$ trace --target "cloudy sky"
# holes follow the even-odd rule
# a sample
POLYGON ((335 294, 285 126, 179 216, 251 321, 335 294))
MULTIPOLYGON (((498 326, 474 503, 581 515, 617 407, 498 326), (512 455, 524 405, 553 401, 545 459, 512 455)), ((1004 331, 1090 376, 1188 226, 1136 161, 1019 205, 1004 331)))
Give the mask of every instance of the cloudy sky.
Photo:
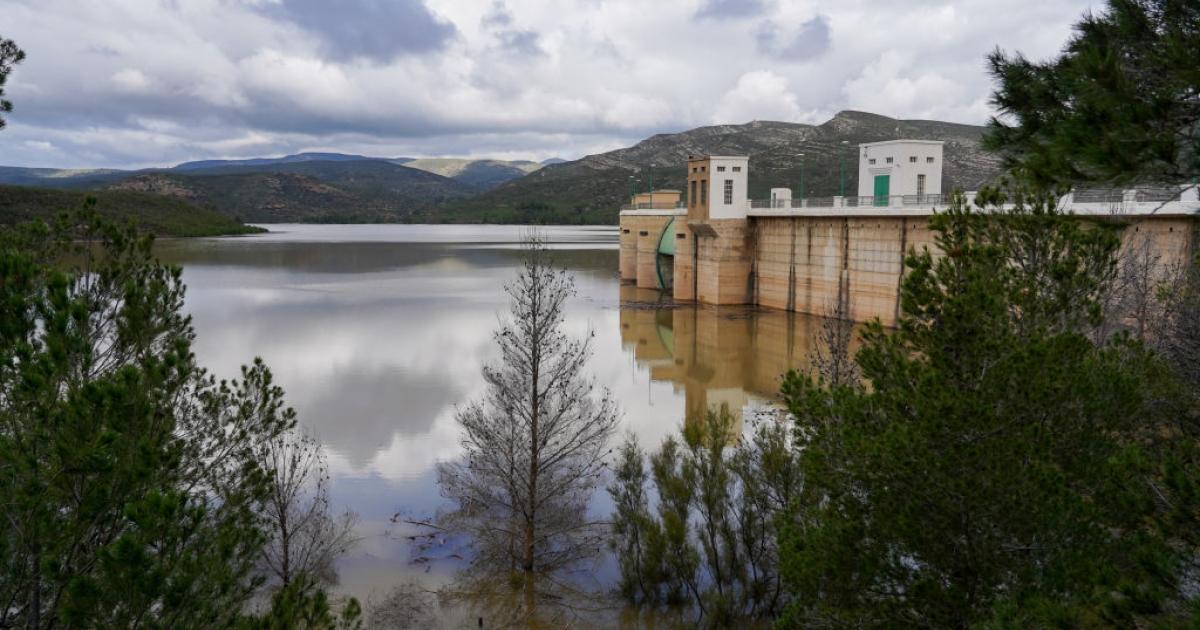
POLYGON ((891 116, 982 123, 990 113, 984 55, 997 46, 1041 59, 1056 54, 1083 12, 1100 4, 1081 0, 837 0, 205 0, 0 0, 0 36, 16 40, 29 57, 10 77, 6 93, 17 106, 0 138, 0 165, 121 168, 163 165, 191 159, 275 155, 307 150, 327 150, 385 156, 487 156, 505 158, 576 157, 627 145, 656 132, 680 131, 705 124, 771 120, 821 123, 841 109, 858 109, 891 116))

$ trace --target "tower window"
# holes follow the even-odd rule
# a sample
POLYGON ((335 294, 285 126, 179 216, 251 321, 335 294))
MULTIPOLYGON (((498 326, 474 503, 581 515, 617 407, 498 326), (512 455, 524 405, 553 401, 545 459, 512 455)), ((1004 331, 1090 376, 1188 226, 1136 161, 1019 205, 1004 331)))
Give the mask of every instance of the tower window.
POLYGON ((700 204, 707 204, 707 180, 700 180, 700 204))
POLYGON ((910 156, 909 158, 909 162, 912 163, 916 163, 917 161, 917 157, 915 156, 910 156))
POLYGON ((689 203, 692 207, 696 205, 696 196, 697 184, 696 180, 691 180, 690 185, 689 203))
POLYGON ((868 161, 868 163, 872 165, 876 164, 876 159, 874 158, 870 158, 868 161))
POLYGON ((935 159, 934 157, 927 157, 926 159, 926 163, 930 163, 930 164, 934 163, 935 159))
POLYGON ((726 167, 724 166, 718 166, 717 169, 718 172, 724 172, 726 169, 726 167))
POLYGON ((739 166, 735 166, 733 167, 732 168, 733 172, 739 172, 741 171, 741 167, 739 166))
POLYGON ((886 159, 886 163, 888 164, 892 164, 893 162, 893 158, 891 157, 887 157, 886 159))
POLYGON ((732 205, 733 201, 733 179, 725 179, 724 182, 724 205, 732 205))

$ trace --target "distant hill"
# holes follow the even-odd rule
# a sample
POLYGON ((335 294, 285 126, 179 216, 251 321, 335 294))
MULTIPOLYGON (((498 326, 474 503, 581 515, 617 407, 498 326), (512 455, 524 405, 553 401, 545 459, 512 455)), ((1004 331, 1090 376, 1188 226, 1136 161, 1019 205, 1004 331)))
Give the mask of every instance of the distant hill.
POLYGON ((232 165, 181 172, 153 172, 137 174, 107 186, 111 190, 129 190, 170 196, 198 203, 244 221, 255 222, 411 222, 414 213, 469 196, 474 192, 471 188, 445 177, 380 160, 355 160, 351 161, 305 161, 270 165, 269 170, 260 165, 232 165))
MULTIPOLYGON (((466 163, 458 174, 464 182, 386 160, 336 154, 333 160, 316 159, 327 154, 303 154, 281 158, 195 162, 171 169, 74 171, 9 167, 0 167, 0 184, 11 183, 49 188, 128 191, 173 197, 220 212, 232 218, 252 222, 411 222, 415 213, 467 197, 498 183, 480 184, 472 163, 466 163)), ((503 175, 504 182, 520 173, 503 175)), ((496 177, 486 172, 481 177, 496 177)))
MULTIPOLYGON (((371 168, 361 162, 379 162, 403 166, 431 173, 457 181, 473 192, 485 191, 504 183, 521 177, 541 167, 539 163, 531 161, 510 161, 485 159, 429 158, 384 158, 335 153, 302 153, 275 158, 255 158, 236 160, 209 160, 181 163, 168 171, 202 174, 209 171, 227 174, 232 169, 245 169, 241 172, 297 172, 289 168, 297 164, 317 163, 320 169, 327 168, 329 163, 335 162, 353 164, 350 168, 362 167, 371 168)), ((315 170, 310 170, 305 173, 323 180, 327 179, 315 170)))
POLYGON ((419 169, 454 179, 478 191, 489 190, 509 181, 522 177, 542 167, 539 163, 531 161, 507 161, 483 159, 474 160, 445 158, 421 158, 407 162, 405 166, 419 169))
POLYGON ((83 188, 100 185, 104 183, 118 180, 128 175, 129 171, 114 169, 69 169, 16 167, 0 166, 0 184, 60 188, 83 188))
POLYGON ((102 215, 121 221, 132 219, 144 229, 162 236, 211 236, 256 233, 261 232, 260 228, 245 225, 223 214, 180 199, 142 192, 122 191, 96 191, 88 192, 6 185, 0 185, 0 225, 11 225, 35 219, 52 220, 60 213, 79 209, 88 195, 97 198, 97 211, 102 215))
POLYGON ((181 171, 191 171, 222 167, 251 166, 267 166, 303 162, 320 161, 324 162, 339 161, 380 160, 398 164, 402 164, 411 160, 411 158, 376 158, 358 155, 334 153, 309 152, 273 158, 254 158, 234 160, 206 160, 186 162, 177 165, 168 170, 181 171))
POLYGON ((673 134, 658 134, 631 147, 546 166, 530 175, 505 184, 442 211, 455 221, 615 223, 619 206, 627 201, 631 175, 639 189, 645 189, 652 174, 655 188, 684 188, 686 177, 684 164, 689 155, 718 154, 750 155, 750 197, 766 199, 772 186, 798 188, 801 158, 797 155, 803 153, 805 188, 809 197, 838 195, 839 158, 845 156, 847 194, 857 194, 857 144, 899 138, 943 140, 945 144, 944 190, 976 189, 1002 172, 999 159, 983 151, 980 143, 984 127, 923 120, 900 120, 864 112, 844 111, 822 125, 759 121, 745 124, 709 126, 673 134))

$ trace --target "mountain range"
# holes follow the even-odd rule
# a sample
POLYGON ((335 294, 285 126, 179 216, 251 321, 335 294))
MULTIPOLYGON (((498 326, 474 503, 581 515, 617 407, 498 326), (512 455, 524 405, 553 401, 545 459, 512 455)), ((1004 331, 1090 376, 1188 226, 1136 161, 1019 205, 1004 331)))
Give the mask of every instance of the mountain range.
POLYGON ((771 187, 790 187, 798 194, 802 177, 806 197, 830 197, 841 192, 844 166, 844 189, 848 195, 857 194, 857 144, 902 138, 944 141, 943 193, 959 188, 972 191, 995 179, 1002 171, 1000 160, 981 147, 985 127, 925 120, 901 120, 858 111, 843 111, 821 125, 760 121, 736 125, 706 126, 679 133, 655 135, 629 147, 549 166, 454 205, 455 221, 487 221, 523 222, 551 216, 555 222, 615 223, 619 206, 627 201, 631 190, 646 190, 652 181, 655 188, 683 189, 686 181, 686 161, 689 155, 749 155, 749 196, 754 199, 767 199, 771 187))
POLYGON ((934 121, 902 120, 856 111, 843 111, 821 125, 763 121, 702 127, 679 133, 654 135, 632 146, 571 161, 553 159, 542 162, 437 158, 384 158, 335 153, 304 153, 280 157, 187 162, 170 168, 137 171, 44 169, 0 167, 0 183, 57 188, 127 191, 173 197, 248 222, 496 222, 519 223, 614 223, 620 206, 632 191, 649 187, 682 189, 686 178, 684 165, 689 155, 730 154, 750 156, 750 197, 765 198, 772 186, 799 188, 802 176, 806 196, 833 196, 843 188, 851 195, 857 191, 857 145, 861 143, 903 138, 945 141, 943 192, 958 188, 972 190, 996 178, 1002 170, 998 159, 981 148, 984 127, 934 121))

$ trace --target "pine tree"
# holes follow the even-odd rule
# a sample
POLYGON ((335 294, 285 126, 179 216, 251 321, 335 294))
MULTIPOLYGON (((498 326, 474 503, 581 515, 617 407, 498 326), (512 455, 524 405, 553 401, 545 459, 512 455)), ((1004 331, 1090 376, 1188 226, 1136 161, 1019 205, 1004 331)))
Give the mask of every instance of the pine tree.
POLYGON ((1004 118, 992 118, 985 145, 1003 155, 1008 165, 1043 183, 1066 184, 1088 183, 1120 185, 1130 183, 1176 184, 1194 181, 1200 174, 1200 50, 1200 5, 1191 0, 1109 0, 1106 12, 1086 15, 1075 27, 1075 33, 1059 58, 1042 63, 996 51, 988 59, 998 85, 992 101, 1004 118))
MULTIPOLYGON (((796 419, 804 487, 785 538, 783 568, 794 601, 783 625, 835 624, 862 627, 933 626, 1133 625, 1135 619, 1165 615, 1171 602, 1183 601, 1184 561, 1195 556, 1196 544, 1171 514, 1195 508, 1194 487, 1174 475, 1195 442, 1175 426, 1178 392, 1160 361, 1125 336, 1096 347, 1086 334, 1101 316, 1098 299, 1115 272, 1116 237, 1112 230, 1057 213, 1054 197, 1016 195, 1012 212, 975 212, 959 197, 932 221, 941 254, 919 251, 908 255, 898 330, 889 331, 876 322, 865 326, 857 360, 868 387, 827 386, 795 372, 787 377, 783 392, 796 419)), ((1000 204, 1002 195, 981 193, 982 202, 1000 204)))
MULTIPOLYGON (((0 37, 0 113, 10 113, 13 109, 12 102, 4 98, 4 88, 8 77, 14 66, 25 59, 25 53, 11 40, 0 37)), ((4 128, 7 124, 4 117, 0 115, 0 129, 4 128)))
POLYGON ((272 477, 259 461, 259 452, 290 429, 295 419, 261 360, 243 368, 240 379, 218 382, 197 366, 190 349, 194 333, 182 309, 184 292, 180 269, 154 260, 151 237, 106 223, 86 210, 51 225, 33 224, 0 232, 0 486, 0 621, 0 627, 135 627, 209 628, 233 626, 245 621, 243 607, 264 580, 256 570, 266 537, 260 512, 272 477))

